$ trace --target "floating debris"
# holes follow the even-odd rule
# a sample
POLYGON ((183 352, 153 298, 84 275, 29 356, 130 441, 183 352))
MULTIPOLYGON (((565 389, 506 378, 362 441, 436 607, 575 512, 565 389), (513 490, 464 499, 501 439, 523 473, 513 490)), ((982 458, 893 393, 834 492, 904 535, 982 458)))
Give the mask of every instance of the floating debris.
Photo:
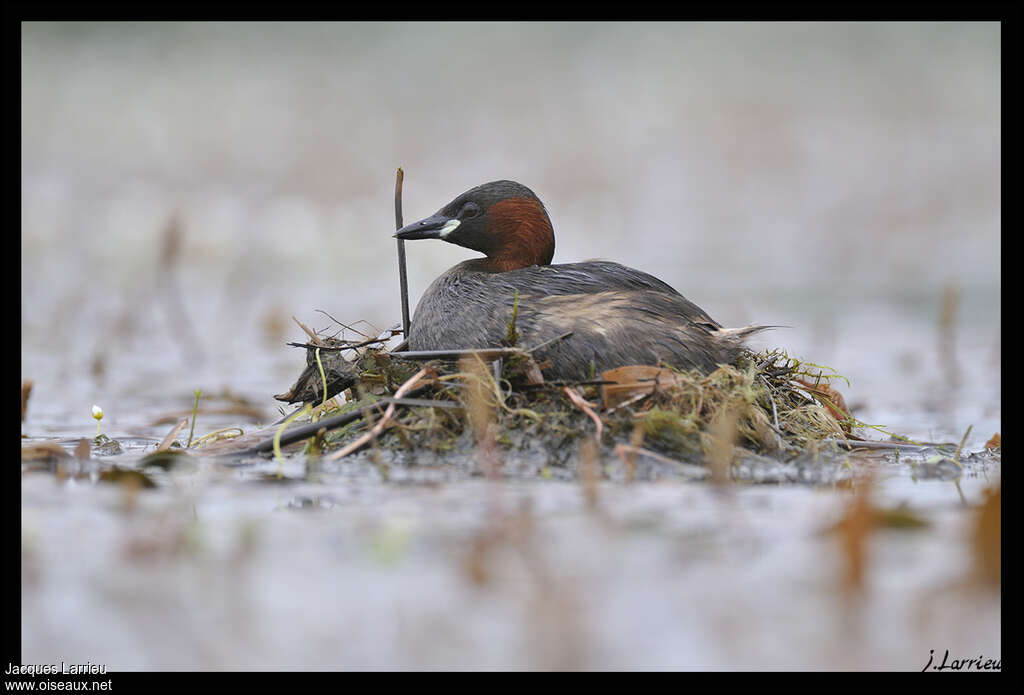
POLYGON ((185 451, 181 449, 173 449, 159 450, 158 450, 142 458, 139 464, 142 468, 151 467, 155 467, 164 470, 170 470, 174 468, 187 467, 195 468, 195 463, 191 456, 185 451))
POLYGON ((118 441, 110 438, 107 435, 101 434, 92 439, 91 442, 93 449, 93 453, 98 456, 111 456, 123 453, 123 450, 118 441))
POLYGON ((107 470, 100 472, 99 477, 100 482, 113 483, 122 485, 131 488, 157 488, 156 483, 146 474, 138 470, 119 467, 115 466, 107 470))
POLYGON ((50 441, 43 441, 22 446, 21 455, 22 462, 32 464, 51 463, 70 458, 70 454, 60 444, 50 441))
POLYGON ((999 433, 995 433, 986 443, 983 447, 987 450, 997 450, 1001 449, 1001 438, 999 433))

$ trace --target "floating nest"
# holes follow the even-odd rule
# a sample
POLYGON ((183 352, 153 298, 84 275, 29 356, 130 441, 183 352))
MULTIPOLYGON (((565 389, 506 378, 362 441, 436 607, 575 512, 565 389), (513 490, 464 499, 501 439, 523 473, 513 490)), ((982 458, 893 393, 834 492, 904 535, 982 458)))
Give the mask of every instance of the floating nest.
POLYGON ((308 438, 320 425, 317 439, 307 441, 327 458, 338 459, 365 448, 388 453, 390 461, 437 464, 459 461, 484 473, 495 462, 507 467, 512 461, 546 477, 563 469, 575 474, 583 451, 601 460, 622 460, 627 478, 638 457, 689 468, 696 478, 712 474, 716 461, 732 467, 752 460, 784 462, 818 456, 848 444, 853 427, 862 425, 852 418, 832 381, 845 379, 832 369, 793 358, 782 351, 746 352, 733 364, 723 365, 709 374, 657 365, 638 365, 609 370, 583 382, 548 382, 529 351, 511 347, 490 350, 419 353, 386 350, 386 337, 357 344, 317 338, 299 346, 307 348, 307 367, 292 389, 276 398, 293 403, 304 402, 314 409, 314 423, 284 433, 284 443, 308 438))

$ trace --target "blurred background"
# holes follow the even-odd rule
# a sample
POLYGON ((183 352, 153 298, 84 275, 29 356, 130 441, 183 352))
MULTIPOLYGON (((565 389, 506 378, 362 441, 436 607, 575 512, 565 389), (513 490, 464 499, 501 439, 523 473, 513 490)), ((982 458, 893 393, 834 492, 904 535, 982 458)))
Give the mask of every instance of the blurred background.
MULTIPOLYGON (((92 437, 91 404, 104 407, 103 431, 140 451, 192 408, 194 390, 242 398, 276 420, 274 394, 284 392, 305 364, 293 315, 315 329, 360 319, 382 330, 401 321, 392 208, 396 167, 404 167, 404 220, 425 217, 471 186, 506 177, 527 185, 545 202, 556 231, 555 263, 609 258, 661 277, 725 325, 783 324, 754 343, 833 367, 850 380, 837 383, 858 418, 914 438, 958 442, 969 425, 968 452, 1000 430, 1000 27, 998 23, 24 23, 22 24, 21 369, 35 383, 22 431, 34 437, 92 437)), ((23 478, 23 653, 25 660, 88 659, 138 667, 359 664, 374 667, 454 665, 922 668, 931 649, 998 658, 999 593, 974 603, 946 594, 966 566, 967 511, 997 474, 919 484, 903 465, 887 485, 882 500, 928 510, 935 525, 919 536, 885 536, 874 575, 875 602, 852 612, 869 626, 859 634, 833 614, 835 544, 820 529, 845 506, 844 491, 795 486, 738 486, 739 504, 728 506, 705 485, 612 487, 601 498, 622 526, 589 526, 573 484, 507 485, 511 510, 523 496, 537 509, 539 554, 551 558, 539 583, 512 558, 495 571, 498 590, 477 591, 458 569, 488 497, 480 486, 312 485, 284 488, 241 483, 236 473, 205 466, 137 499, 105 486, 23 478)), ((473 252, 436 241, 407 244, 412 305, 434 277, 473 252)), ((203 411, 196 434, 240 421, 236 414, 219 424, 203 411)))
MULTIPOLYGON (((558 237, 555 262, 610 258, 661 277, 726 325, 783 324, 758 346, 779 346, 850 376, 857 401, 882 400, 900 374, 913 383, 946 378, 937 354, 943 291, 951 297, 959 355, 998 363, 1000 298, 1000 30, 996 23, 711 23, 119 23, 24 23, 22 54, 22 369, 37 382, 35 403, 63 401, 76 412, 133 374, 132 390, 216 379, 254 393, 281 393, 303 358, 283 341, 301 336, 289 318, 293 314, 318 329, 330 324, 315 308, 348 322, 364 319, 383 329, 400 321, 393 213, 394 170, 405 168, 405 220, 427 216, 470 186, 507 177, 530 186, 547 205, 558 237), (165 230, 172 216, 180 222, 176 260, 167 261, 165 230), (97 368, 109 379, 75 384, 97 368), (173 283, 161 283, 167 265, 176 269, 173 283)), ((408 245, 412 305, 436 274, 474 253, 441 242, 408 245)))
MULTIPOLYGON (((43 401, 53 399, 99 361, 114 378, 146 368, 126 361, 143 351, 152 374, 186 378, 205 366, 239 389, 284 388, 302 357, 282 342, 298 336, 291 314, 320 329, 330 324, 315 308, 348 322, 364 319, 383 329, 400 321, 392 206, 395 168, 405 168, 405 220, 427 216, 470 186, 507 177, 530 186, 547 205, 558 237, 555 262, 609 258, 660 276, 728 326, 754 322, 790 325, 760 340, 846 373, 859 397, 892 383, 893 372, 942 380, 937 345, 944 287, 954 299, 957 339, 998 360, 1000 297, 1000 36, 998 24, 448 23, 71 23, 22 25, 22 356, 43 401), (166 226, 175 215, 180 223, 175 301, 161 292, 166 226)), ((440 243, 409 244, 412 305, 434 276, 473 252, 440 243)))

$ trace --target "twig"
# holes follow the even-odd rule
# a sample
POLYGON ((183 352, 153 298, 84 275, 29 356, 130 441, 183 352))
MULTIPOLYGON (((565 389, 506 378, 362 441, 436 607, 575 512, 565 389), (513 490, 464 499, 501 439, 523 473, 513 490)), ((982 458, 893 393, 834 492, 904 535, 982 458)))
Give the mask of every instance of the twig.
POLYGON ((344 329, 349 330, 362 336, 368 340, 372 337, 354 328, 353 326, 362 323, 366 324, 379 335, 382 332, 377 329, 377 327, 365 320, 356 321, 352 326, 340 321, 324 310, 320 309, 316 309, 315 311, 324 315, 344 329))
MULTIPOLYGON (((378 435, 394 414, 397 403, 391 402, 383 416, 374 426, 371 430, 355 441, 347 445, 337 452, 330 455, 327 460, 335 461, 358 449, 378 435)), ((414 387, 428 372, 427 368, 423 368, 400 386, 394 395, 394 399, 400 399, 414 387)))
POLYGON ((295 323, 315 342, 319 342, 319 339, 315 332, 310 329, 293 315, 292 318, 295 323))
POLYGON ((492 361, 500 357, 522 355, 524 350, 516 348, 487 348, 481 349, 439 350, 409 351, 398 352, 393 351, 389 354, 409 360, 454 359, 470 356, 477 356, 486 361, 492 361))
POLYGON ((930 445, 910 444, 873 440, 852 440, 832 439, 830 438, 821 440, 823 444, 837 444, 851 450, 859 448, 876 449, 924 450, 926 449, 937 448, 942 445, 930 445))
POLYGON ((572 335, 574 331, 568 331, 526 350, 526 352, 531 354, 553 343, 564 339, 572 335))
MULTIPOLYGON (((606 411, 607 416, 615 412, 620 408, 628 405, 632 405, 639 401, 649 397, 655 392, 651 391, 637 394, 611 408, 606 411)), ((611 384, 616 382, 607 382, 611 384)))
POLYGON ((376 338, 365 341, 356 342, 338 339, 342 345, 331 346, 308 343, 289 342, 285 345, 310 349, 320 348, 324 352, 349 350, 367 346, 369 345, 383 343, 387 342, 388 338, 376 338))
MULTIPOLYGON (((319 429, 323 428, 328 431, 338 429, 364 417, 362 409, 326 417, 318 422, 293 427, 282 433, 280 441, 282 446, 290 444, 307 438, 316 434, 319 429)), ((254 445, 250 448, 231 454, 240 456, 263 453, 272 450, 272 444, 269 440, 254 445)), ((407 395, 416 396, 427 391, 432 386, 428 384, 412 390, 407 395)), ((302 409, 301 405, 293 413, 274 423, 275 427, 302 409)))
POLYGON ((201 389, 196 389, 194 393, 195 397, 192 415, 192 422, 189 436, 186 448, 190 448, 193 439, 198 410, 198 405, 201 394, 201 389))
MULTIPOLYGON (((291 413, 285 414, 279 419, 273 422, 270 426, 273 427, 280 425, 290 418, 293 415, 301 410, 304 406, 304 403, 295 408, 291 413)), ((278 411, 279 412, 283 412, 283 409, 278 411)))
POLYGON ((563 387, 563 391, 575 405, 590 417, 596 424, 596 439, 599 444, 603 430, 603 423, 590 406, 575 390, 569 387, 563 387))
POLYGON ((426 407, 450 409, 464 409, 461 404, 449 401, 414 398, 406 398, 384 397, 377 401, 378 404, 386 404, 391 403, 413 407, 426 407))
MULTIPOLYGON (((397 242, 398 259, 401 299, 403 338, 408 338, 410 322, 409 312, 408 289, 404 240, 399 238, 397 242)), ((396 231, 403 227, 402 203, 402 188, 404 176, 403 169, 399 167, 396 174, 395 197, 395 209, 396 231)))
POLYGON ((156 449, 157 452, 167 450, 175 440, 177 436, 180 432, 189 422, 188 418, 182 418, 177 424, 165 437, 161 442, 156 449))
POLYGON ((954 463, 962 470, 962 466, 959 462, 960 457, 962 450, 971 431, 974 425, 970 425, 964 434, 957 448, 953 458, 954 463))

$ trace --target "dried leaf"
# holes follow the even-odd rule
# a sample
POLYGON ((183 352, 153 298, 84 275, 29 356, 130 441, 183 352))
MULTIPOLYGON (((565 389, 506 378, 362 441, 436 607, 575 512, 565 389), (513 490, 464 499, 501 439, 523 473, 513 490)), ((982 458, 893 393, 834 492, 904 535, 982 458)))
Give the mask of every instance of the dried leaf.
POLYGON ((679 383, 679 375, 668 369, 646 365, 630 365, 601 372, 602 381, 609 381, 615 383, 602 385, 603 408, 610 408, 638 395, 652 393, 657 389, 663 389, 679 383))
POLYGON ((838 422, 848 434, 850 429, 847 423, 852 417, 841 393, 825 382, 814 384, 802 379, 796 379, 796 381, 805 387, 807 391, 814 395, 838 422))
POLYGON ((995 433, 985 444, 985 449, 989 449, 989 450, 1001 448, 1001 438, 999 433, 995 433))

